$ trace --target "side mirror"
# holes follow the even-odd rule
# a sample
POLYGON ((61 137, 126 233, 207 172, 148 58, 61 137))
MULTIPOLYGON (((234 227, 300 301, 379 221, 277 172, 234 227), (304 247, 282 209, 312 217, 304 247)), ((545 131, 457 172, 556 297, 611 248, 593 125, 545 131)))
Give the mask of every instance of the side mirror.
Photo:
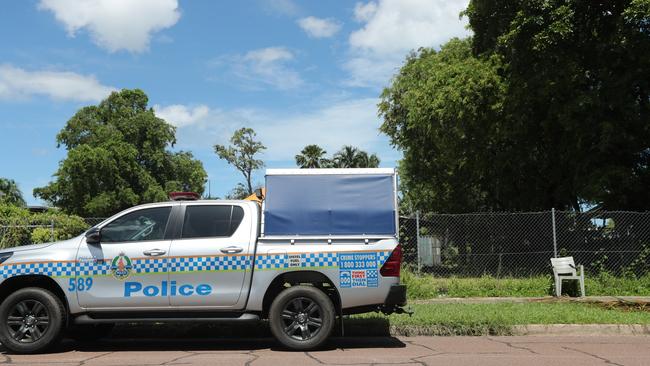
POLYGON ((94 227, 87 231, 85 235, 87 245, 88 244, 99 244, 101 240, 101 232, 99 228, 94 227))

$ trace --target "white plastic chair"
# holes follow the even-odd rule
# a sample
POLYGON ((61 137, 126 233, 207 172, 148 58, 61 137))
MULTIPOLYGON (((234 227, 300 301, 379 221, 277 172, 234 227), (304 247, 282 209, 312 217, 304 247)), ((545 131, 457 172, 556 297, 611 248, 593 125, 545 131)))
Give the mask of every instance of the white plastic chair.
POLYGON ((580 265, 576 267, 573 257, 563 257, 559 258, 551 258, 551 262, 553 269, 555 284, 556 296, 560 298, 562 291, 562 280, 575 280, 579 281, 580 287, 580 295, 581 297, 585 296, 584 275, 584 266, 580 265), (579 274, 577 274, 577 269, 579 269, 579 274))

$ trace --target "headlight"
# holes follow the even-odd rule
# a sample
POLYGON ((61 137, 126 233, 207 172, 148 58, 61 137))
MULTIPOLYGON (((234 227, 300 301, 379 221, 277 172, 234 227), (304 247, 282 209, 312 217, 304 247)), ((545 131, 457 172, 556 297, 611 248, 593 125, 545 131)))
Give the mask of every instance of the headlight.
POLYGON ((0 264, 1 264, 11 257, 13 254, 13 252, 3 252, 5 253, 0 253, 0 264))

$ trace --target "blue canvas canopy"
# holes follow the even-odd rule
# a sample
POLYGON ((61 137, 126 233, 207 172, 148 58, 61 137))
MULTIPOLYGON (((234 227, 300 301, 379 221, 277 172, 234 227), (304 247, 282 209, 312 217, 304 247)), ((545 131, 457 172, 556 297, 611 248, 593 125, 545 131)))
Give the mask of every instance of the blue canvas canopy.
POLYGON ((266 176, 266 191, 264 215, 264 235, 367 235, 396 236, 396 200, 395 173, 393 169, 269 169, 266 176))

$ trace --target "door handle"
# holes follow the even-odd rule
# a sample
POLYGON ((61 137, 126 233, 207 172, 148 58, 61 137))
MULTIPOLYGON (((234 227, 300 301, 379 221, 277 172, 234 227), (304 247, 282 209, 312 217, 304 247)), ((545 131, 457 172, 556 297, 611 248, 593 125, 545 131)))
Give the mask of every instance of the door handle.
POLYGON ((228 246, 230 247, 225 247, 220 249, 221 252, 227 254, 232 254, 239 253, 243 251, 243 248, 234 246, 228 246))
POLYGON ((150 250, 144 251, 143 254, 147 256, 160 256, 165 254, 166 252, 166 251, 159 249, 152 249, 150 250))

